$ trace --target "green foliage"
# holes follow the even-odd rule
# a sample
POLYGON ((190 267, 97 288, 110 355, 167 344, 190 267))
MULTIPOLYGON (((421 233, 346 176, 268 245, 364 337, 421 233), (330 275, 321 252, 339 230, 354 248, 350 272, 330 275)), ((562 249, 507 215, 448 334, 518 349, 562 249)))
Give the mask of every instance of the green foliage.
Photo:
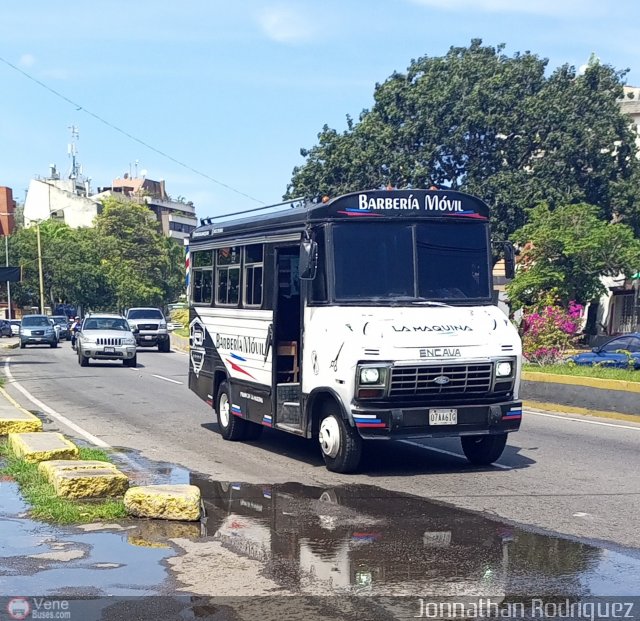
POLYGON ((171 319, 173 322, 180 323, 184 326, 187 326, 189 323, 189 309, 176 309, 171 312, 171 319))
MULTIPOLYGON (((184 289, 184 250, 175 240, 163 237, 160 233, 153 213, 145 206, 109 197, 105 202, 102 212, 97 216, 95 228, 72 229, 63 223, 49 220, 40 225, 45 296, 45 304, 70 303, 94 310, 119 309, 136 305, 151 305, 160 306, 167 300, 175 299, 184 289)), ((9 242, 11 261, 22 265, 24 281, 12 287, 12 296, 16 304, 23 306, 39 306, 39 281, 37 257, 36 227, 18 229, 9 242)))
POLYGON ((600 219, 598 207, 585 204, 564 205, 552 211, 546 203, 530 210, 530 221, 513 235, 512 239, 523 246, 515 279, 507 287, 509 298, 514 308, 530 305, 536 301, 543 292, 554 291, 565 305, 570 299, 585 303, 597 298, 606 291, 600 280, 600 276, 616 276, 621 273, 630 275, 637 271, 640 264, 640 242, 635 238, 632 228, 623 224, 610 224, 600 219))
MULTIPOLYGON (((127 514, 122 499, 115 499, 80 501, 67 499, 56 496, 54 488, 43 476, 38 469, 38 464, 30 463, 16 457, 8 450, 6 442, 0 442, 0 456, 5 464, 0 466, 0 475, 14 479, 19 484, 21 492, 25 499, 31 506, 30 515, 35 518, 61 524, 86 523, 126 518, 127 514)), ((80 449, 81 459, 97 459, 101 461, 109 461, 108 457, 104 452, 97 449, 80 449)))
POLYGON ((639 229, 640 221, 636 208, 639 192, 640 165, 635 156, 635 139, 628 118, 621 114, 617 100, 622 94, 623 72, 593 62, 583 76, 577 76, 574 67, 562 66, 546 77, 547 60, 528 52, 505 56, 502 46, 494 48, 474 39, 468 47, 452 47, 445 56, 414 59, 405 73, 396 72, 375 88, 373 108, 362 112, 357 123, 347 116, 347 129, 341 133, 324 125, 315 147, 300 150, 306 163, 295 168, 285 196, 315 198, 369 188, 443 185, 477 194, 493 206, 492 223, 498 238, 505 239, 525 223, 527 208, 546 200, 552 208, 577 201, 600 205, 606 219, 615 214, 639 229))
POLYGON ((636 382, 640 382, 640 371, 629 369, 614 368, 596 365, 590 366, 581 366, 571 362, 561 364, 557 364, 541 366, 534 364, 525 364, 524 370, 554 374, 617 380, 636 382))

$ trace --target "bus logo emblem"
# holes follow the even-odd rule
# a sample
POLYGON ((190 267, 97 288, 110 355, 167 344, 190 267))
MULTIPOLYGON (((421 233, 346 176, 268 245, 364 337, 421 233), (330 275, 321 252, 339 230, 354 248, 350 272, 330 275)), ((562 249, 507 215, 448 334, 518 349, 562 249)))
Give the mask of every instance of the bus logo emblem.
POLYGON ((441 386, 447 385, 450 381, 450 378, 442 375, 437 377, 432 381, 441 386))

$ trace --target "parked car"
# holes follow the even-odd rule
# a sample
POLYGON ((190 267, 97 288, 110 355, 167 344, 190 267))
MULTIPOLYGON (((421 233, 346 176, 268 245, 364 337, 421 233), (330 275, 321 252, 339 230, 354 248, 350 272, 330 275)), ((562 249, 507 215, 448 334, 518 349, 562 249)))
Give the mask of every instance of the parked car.
POLYGON ((132 328, 136 329, 136 338, 138 346, 158 346, 158 351, 165 352, 170 352, 170 339, 165 316, 159 308, 146 307, 129 308, 126 314, 126 318, 132 328))
POLYGON ((10 320, 11 329, 12 331, 12 335, 17 336, 19 335, 20 330, 21 320, 10 320))
POLYGON ((116 314, 99 313, 101 314, 91 314, 85 317, 76 338, 76 349, 80 366, 88 366, 90 359, 101 360, 121 360, 125 366, 136 367, 137 363, 137 356, 136 339, 127 321, 123 316, 116 314))
POLYGON ((13 336, 12 335, 12 331, 10 322, 7 320, 0 320, 0 337, 4 336, 9 337, 13 336))
POLYGON ((578 365, 587 366, 598 364, 609 367, 624 368, 630 368, 640 369, 640 333, 632 333, 618 336, 611 339, 599 347, 594 347, 591 352, 586 352, 569 357, 569 361, 573 362, 578 365), (630 352, 628 354, 618 352, 630 352))
POLYGON ((54 322, 57 332, 58 340, 64 339, 69 340, 71 339, 71 334, 68 317, 65 315, 55 315, 51 317, 54 322))
POLYGON ((47 315, 27 315, 22 318, 19 335, 20 337, 20 348, 24 348, 29 344, 49 344, 51 348, 57 347, 58 341, 53 321, 47 315))

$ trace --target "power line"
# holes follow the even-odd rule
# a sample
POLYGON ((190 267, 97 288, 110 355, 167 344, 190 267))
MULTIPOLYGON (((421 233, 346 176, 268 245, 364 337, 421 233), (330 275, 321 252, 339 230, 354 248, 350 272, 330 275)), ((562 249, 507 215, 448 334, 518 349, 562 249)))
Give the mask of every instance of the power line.
POLYGON ((265 204, 265 202, 239 190, 214 178, 209 175, 190 166, 142 140, 108 121, 97 114, 89 110, 36 78, 2 57, 0 57, 0 61, 64 101, 75 107, 77 111, 82 111, 110 128, 186 169, 233 192, 261 204, 265 204))

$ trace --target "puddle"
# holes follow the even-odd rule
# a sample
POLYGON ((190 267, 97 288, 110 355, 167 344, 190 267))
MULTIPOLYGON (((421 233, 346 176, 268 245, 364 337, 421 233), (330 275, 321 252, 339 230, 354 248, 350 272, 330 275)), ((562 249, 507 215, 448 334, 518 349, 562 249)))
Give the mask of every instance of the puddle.
MULTIPOLYGON (((56 527, 31 520, 13 482, 0 482, 0 599, 21 594, 64 597, 73 603, 74 619, 275 619, 394 619, 420 616, 420 598, 487 598, 503 607, 535 597, 558 601, 621 596, 633 593, 640 580, 640 553, 636 550, 616 551, 593 544, 542 534, 421 498, 362 485, 323 488, 297 484, 259 485, 210 481, 169 464, 153 462, 129 450, 121 457, 136 464, 146 482, 189 482, 200 487, 206 514, 200 523, 136 520, 72 527, 56 527)), ((1 600, 0 616, 7 605, 1 600)))
MULTIPOLYGON (((212 482, 194 477, 191 482, 201 487, 206 511, 205 530, 209 538, 223 548, 260 564, 263 576, 287 591, 304 594, 338 594, 361 593, 399 596, 419 593, 515 596, 535 594, 564 594, 575 597, 592 595, 613 596, 634 593, 640 578, 640 554, 636 551, 621 553, 589 544, 533 532, 448 506, 370 486, 351 486, 330 488, 310 487, 297 484, 263 485, 212 482)), ((216 569, 206 568, 210 580, 216 569)), ((191 548, 191 554, 197 554, 197 545, 191 548)))

